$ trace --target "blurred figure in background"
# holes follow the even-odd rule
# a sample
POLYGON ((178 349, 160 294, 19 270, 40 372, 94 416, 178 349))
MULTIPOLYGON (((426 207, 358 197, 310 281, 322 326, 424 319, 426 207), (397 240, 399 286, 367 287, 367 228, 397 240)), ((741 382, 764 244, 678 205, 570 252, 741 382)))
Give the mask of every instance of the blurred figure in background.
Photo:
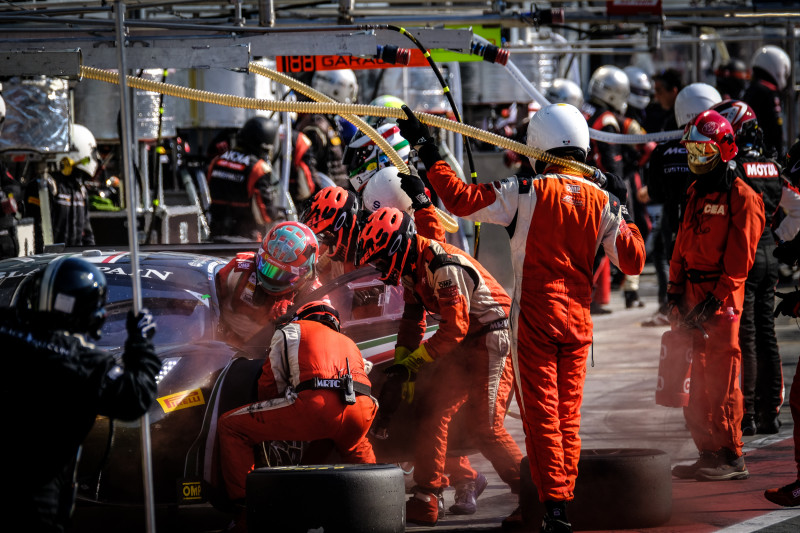
POLYGON ((715 71, 716 81, 716 87, 725 101, 729 99, 736 100, 741 99, 747 86, 750 76, 747 66, 742 60, 735 58, 731 58, 730 60, 720 65, 715 71))
MULTIPOLYGON (((659 308, 650 320, 643 322, 642 326, 666 326, 670 324, 667 306, 667 285, 670 259, 673 253, 675 239, 685 212, 687 190, 695 178, 689 171, 687 150, 679 138, 658 144, 652 153, 645 171, 645 181, 649 201, 663 204, 660 235, 660 246, 656 242, 653 254, 653 260, 657 275, 659 308)), ((674 121, 682 128, 699 114, 722 100, 719 94, 711 85, 696 83, 683 88, 678 94, 674 106, 674 121)))
POLYGON ((574 82, 568 79, 562 78, 556 78, 545 92, 545 96, 550 103, 567 103, 579 109, 584 105, 584 94, 580 87, 574 82))
MULTIPOLYGON (((19 256, 19 246, 16 234, 16 227, 20 218, 24 215, 24 207, 22 187, 8 171, 4 164, 0 160, 0 259, 19 256)), ((2 97, 0 95, 0 135, 2 131, 2 125, 5 119, 6 106, 2 97)))
POLYGON ((761 47, 754 55, 751 64, 752 74, 751 81, 742 98, 755 112, 764 137, 765 153, 767 157, 778 159, 783 157, 785 146, 783 132, 782 96, 787 86, 791 72, 791 61, 787 53, 777 46, 770 45, 761 47))
POLYGON ((211 238, 218 242, 237 242, 261 240, 269 225, 282 219, 284 213, 281 202, 278 177, 273 174, 270 162, 278 130, 278 122, 258 116, 247 120, 237 134, 234 147, 213 159, 209 166, 208 181, 211 198, 210 215, 211 238))
MULTIPOLYGON (((620 123, 627 109, 627 102, 630 92, 630 86, 627 75, 618 67, 607 65, 598 68, 593 74, 589 82, 588 93, 588 101, 584 103, 582 111, 590 129, 613 133, 620 133, 621 129, 620 123)), ((594 265, 594 291, 591 312, 595 314, 606 314, 612 311, 605 306, 610 303, 611 289, 611 264, 604 250, 600 248, 594 265)), ((609 173, 622 177, 623 171, 622 149, 621 145, 602 142, 592 139, 589 163, 596 167, 604 173, 609 173)))
POLYGON ((85 126, 75 124, 70 127, 70 151, 59 162, 59 170, 55 175, 46 177, 46 191, 40 191, 39 180, 30 181, 26 189, 26 214, 36 219, 36 250, 42 251, 44 243, 41 203, 43 193, 48 195, 53 243, 62 243, 68 246, 89 246, 95 244, 94 234, 89 217, 89 195, 85 183, 93 178, 98 168, 97 145, 93 134, 85 126))
MULTIPOLYGON (((337 118, 331 115, 313 114, 299 114, 295 128, 307 136, 311 143, 309 150, 313 167, 319 172, 325 175, 337 186, 347 187, 347 169, 342 162, 342 158, 345 145, 340 135, 340 129, 337 118)), ((318 71, 313 74, 311 84, 312 88, 338 102, 343 103, 357 103, 358 85, 354 72, 348 69, 341 70, 318 71)))
POLYGON ((678 94, 683 88, 682 76, 680 72, 674 69, 668 69, 653 76, 654 93, 653 96, 654 103, 648 106, 646 120, 642 125, 648 132, 669 131, 676 130, 680 125, 675 123, 673 108, 678 94))

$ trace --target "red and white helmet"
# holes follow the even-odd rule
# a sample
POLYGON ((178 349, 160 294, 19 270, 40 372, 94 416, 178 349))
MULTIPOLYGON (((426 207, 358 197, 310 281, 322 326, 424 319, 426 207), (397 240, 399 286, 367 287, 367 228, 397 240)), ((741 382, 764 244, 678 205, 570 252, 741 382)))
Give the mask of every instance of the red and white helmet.
POLYGON ((735 157, 738 151, 735 141, 734 131, 730 123, 716 111, 708 110, 700 114, 696 119, 686 126, 681 142, 687 149, 689 169, 695 174, 706 174, 716 167, 720 161, 726 163, 735 157))
MULTIPOLYGON (((347 168, 350 182, 354 190, 361 192, 369 180, 380 170, 393 164, 389 158, 371 138, 361 131, 354 135, 343 154, 343 163, 347 168)), ((386 122, 377 127, 377 131, 398 154, 404 163, 408 163, 411 148, 408 141, 400 135, 399 125, 392 122, 386 122)))
POLYGON ((300 289, 305 282, 311 280, 315 275, 315 269, 318 253, 318 243, 314 232, 304 224, 292 221, 278 223, 272 227, 262 242, 256 257, 256 270, 258 282, 264 290, 272 294, 279 295, 300 289))

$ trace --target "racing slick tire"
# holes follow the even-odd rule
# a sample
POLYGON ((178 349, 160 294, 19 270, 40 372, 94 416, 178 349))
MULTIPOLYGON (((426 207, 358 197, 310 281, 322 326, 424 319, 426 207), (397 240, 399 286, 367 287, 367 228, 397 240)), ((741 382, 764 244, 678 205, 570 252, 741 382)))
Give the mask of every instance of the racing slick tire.
POLYGON ((246 486, 247 523, 249 531, 305 532, 310 529, 323 528, 325 532, 352 533, 402 533, 405 529, 405 489, 402 470, 397 465, 383 464, 335 464, 257 468, 247 475, 246 486))
MULTIPOLYGON (((672 507, 672 482, 669 457, 665 451, 653 449, 641 449, 609 448, 609 449, 582 449, 578 467, 579 472, 574 493, 575 499, 568 504, 567 515, 576 530, 638 529, 658 526, 670 520, 672 507)), ((523 520, 528 527, 538 527, 546 509, 538 500, 537 490, 532 481, 528 457, 522 459, 520 502, 523 520)))

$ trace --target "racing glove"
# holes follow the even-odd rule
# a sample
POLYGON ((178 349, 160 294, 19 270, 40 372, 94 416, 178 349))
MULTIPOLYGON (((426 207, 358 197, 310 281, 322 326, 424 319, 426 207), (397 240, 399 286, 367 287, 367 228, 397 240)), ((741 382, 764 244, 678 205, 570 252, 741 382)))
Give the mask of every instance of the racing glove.
POLYGON ((667 293, 667 304, 666 302, 667 313, 666 314, 671 317, 674 314, 680 314, 683 297, 683 293, 667 293))
POLYGON ((431 205, 431 199, 426 195, 424 182, 418 177, 407 174, 397 173, 401 181, 401 189, 410 197, 412 202, 411 206, 416 211, 427 207, 431 205))
POLYGON ((780 314, 791 317, 796 317, 800 316, 800 291, 795 291, 790 293, 784 293, 776 292, 775 296, 782 299, 775 308, 774 315, 776 317, 780 314))
POLYGON ((626 206, 628 193, 627 187, 625 181, 617 175, 610 173, 603 173, 606 179, 603 188, 616 197, 622 206, 626 206))
POLYGON ((686 315, 685 320, 686 322, 696 324, 701 324, 709 320, 722 306, 722 301, 718 299, 712 294, 708 293, 705 299, 699 303, 686 315))
MULTIPOLYGON (((409 404, 413 403, 415 391, 415 382, 412 380, 405 380, 401 387, 401 398, 409 404)), ((411 350, 403 346, 396 346, 394 359, 395 363, 398 363, 406 358, 411 354, 411 350)))
POLYGON ((397 120, 401 136, 408 140, 412 147, 418 152, 419 156, 426 168, 430 168, 433 164, 442 159, 437 145, 427 126, 419 121, 407 105, 401 106, 408 118, 397 120))
POLYGON ((147 308, 142 308, 138 314, 134 315, 133 310, 129 310, 126 322, 126 327, 128 334, 128 342, 139 343, 151 340, 156 332, 156 323, 154 318, 147 308))
POLYGON ((433 358, 429 355, 424 344, 423 344, 406 356, 401 358, 391 366, 384 371, 391 377, 401 376, 407 381, 415 381, 417 372, 426 363, 432 362, 433 358))

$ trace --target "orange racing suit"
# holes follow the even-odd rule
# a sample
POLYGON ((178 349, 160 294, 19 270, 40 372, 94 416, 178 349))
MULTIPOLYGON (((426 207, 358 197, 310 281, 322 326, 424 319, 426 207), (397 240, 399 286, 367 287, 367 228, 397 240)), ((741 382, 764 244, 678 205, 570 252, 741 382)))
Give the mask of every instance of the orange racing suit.
POLYGON ((512 353, 517 389, 532 477, 542 500, 571 500, 573 495, 580 451, 579 424, 587 357, 592 340, 590 308, 592 289, 592 267, 598 248, 602 245, 607 256, 626 274, 640 274, 645 262, 645 247, 638 228, 623 219, 618 200, 591 182, 564 169, 558 174, 552 166, 536 177, 512 177, 489 184, 470 185, 464 184, 444 161, 438 161, 429 168, 427 176, 449 211, 464 218, 505 225, 511 236, 511 260, 515 277, 512 314, 512 353))
MULTIPOLYGON (((417 234, 417 260, 414 274, 402 277, 406 306, 398 334, 397 344, 411 349, 420 345, 426 328, 425 312, 430 313, 439 320, 439 329, 423 344, 433 360, 432 382, 437 384, 416 401, 419 418, 415 456, 414 479, 419 487, 438 494, 449 483, 444 470, 465 467, 462 461, 452 460, 445 467, 448 427, 452 416, 461 408, 469 409, 474 425, 479 450, 490 461, 502 480, 509 484, 514 492, 519 491, 521 451, 504 427, 504 419, 513 381, 513 373, 509 357, 510 341, 508 318, 510 299, 505 291, 479 263, 454 246, 427 239, 417 234)), ((454 478, 460 474, 450 471, 454 478)))
POLYGON ((275 332, 258 384, 259 402, 231 410, 221 417, 219 423, 220 458, 223 476, 230 500, 239 500, 245 497, 246 476, 253 464, 253 446, 263 441, 278 440, 310 441, 331 438, 343 462, 350 463, 375 463, 374 451, 366 435, 377 410, 377 402, 372 396, 361 353, 353 341, 344 335, 319 322, 300 320, 288 324, 275 332), (346 403, 340 386, 341 378, 346 374, 348 364, 354 381, 355 397, 352 404, 346 403))
POLYGON ((221 312, 220 326, 223 331, 224 341, 240 346, 267 324, 285 314, 293 302, 296 294, 304 287, 312 289, 322 286, 315 278, 293 291, 280 295, 269 294, 259 286, 256 273, 256 260, 254 252, 241 252, 218 272, 218 287, 221 312))
POLYGON ((698 450, 715 452, 724 447, 742 456, 741 425, 743 414, 743 398, 740 386, 741 354, 739 339, 739 323, 745 295, 745 281, 754 262, 756 250, 765 222, 763 200, 737 176, 728 192, 713 192, 703 195, 696 190, 696 185, 690 186, 687 207, 678 234, 670 265, 668 294, 683 294, 682 305, 686 311, 691 310, 710 293, 722 302, 720 310, 701 326, 709 337, 706 341, 698 328, 693 334, 690 400, 684 412, 688 427, 698 450))

